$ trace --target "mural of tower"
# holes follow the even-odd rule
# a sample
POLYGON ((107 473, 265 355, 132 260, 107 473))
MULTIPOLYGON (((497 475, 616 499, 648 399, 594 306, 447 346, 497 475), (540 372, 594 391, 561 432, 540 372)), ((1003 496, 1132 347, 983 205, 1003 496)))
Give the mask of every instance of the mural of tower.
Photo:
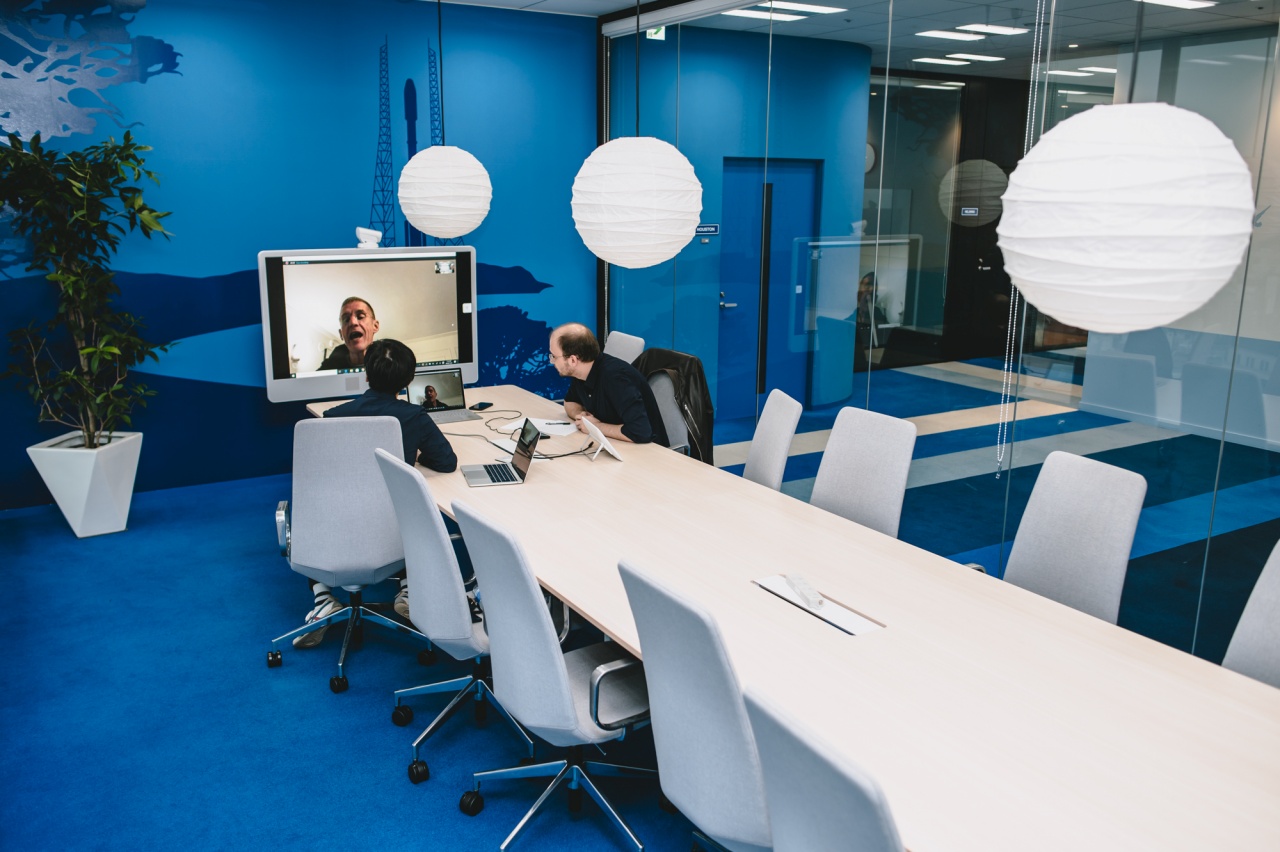
MULTIPOLYGON (((431 142, 432 146, 445 144, 443 109, 443 101, 440 80, 439 68, 436 51, 428 44, 429 64, 429 94, 431 134, 431 142)), ((433 238, 434 245, 463 245, 463 237, 458 237, 450 239, 433 238)))
POLYGON ((381 247, 396 246, 396 225, 392 149, 390 120, 388 45, 385 39, 379 51, 379 122, 369 228, 382 232, 381 247))
MULTIPOLYGON (((416 125, 418 116, 416 88, 413 78, 407 78, 405 84, 403 92, 404 114, 406 125, 407 151, 410 160, 418 151, 416 125)), ((426 236, 406 220, 405 225, 405 246, 422 246, 426 244, 426 236)))

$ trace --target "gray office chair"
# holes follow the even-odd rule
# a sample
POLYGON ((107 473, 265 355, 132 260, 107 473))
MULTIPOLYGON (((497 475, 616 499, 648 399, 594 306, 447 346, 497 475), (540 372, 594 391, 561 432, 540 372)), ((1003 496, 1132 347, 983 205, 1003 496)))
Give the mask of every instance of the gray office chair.
POLYGON ((523 739, 531 759, 534 754, 533 742, 495 698, 487 682, 488 639, 483 622, 474 623, 453 545, 424 478, 397 455, 381 449, 374 452, 394 507, 404 548, 411 622, 437 646, 457 660, 473 659, 473 672, 468 676, 396 691, 392 721, 401 728, 413 722, 413 709, 403 701, 411 696, 455 692, 454 697, 413 743, 408 775, 415 785, 430 778, 429 765, 420 758, 420 746, 471 697, 478 721, 483 719, 486 700, 507 720, 523 739))
POLYGON ((663 794, 696 825, 695 840, 740 852, 763 850, 771 847, 771 834, 760 761, 738 681, 714 621, 706 611, 624 560, 618 566, 634 617, 645 662, 654 739, 663 794))
POLYGON ((644 338, 614 330, 609 332, 603 349, 604 353, 618 358, 630 364, 641 354, 645 347, 645 342, 644 338))
POLYGON ((1222 664, 1227 668, 1276 687, 1280 687, 1280 541, 1272 551, 1250 595, 1233 635, 1222 664))
POLYGON ((675 387, 669 373, 659 371, 649 377, 648 382, 654 393, 667 435, 670 448, 687 454, 689 450, 688 428, 676 398, 675 387))
POLYGON ((361 636, 365 622, 419 638, 430 648, 428 637, 363 605, 362 589, 386 579, 404 568, 404 552, 392 503, 375 462, 374 450, 381 449, 394 454, 403 453, 400 424, 394 417, 362 417, 354 418, 311 418, 295 425, 291 502, 277 508, 277 528, 282 550, 294 571, 334 588, 341 587, 350 594, 350 605, 274 639, 267 657, 268 668, 282 665, 280 646, 298 636, 344 620, 347 624, 338 661, 338 674, 330 679, 330 689, 337 694, 348 689, 344 660, 354 638, 361 636))
POLYGON ((819 466, 810 500, 811 504, 891 536, 897 535, 917 429, 912 422, 859 408, 846 407, 837 416, 819 466))
POLYGON ((1116 623, 1130 553, 1147 485, 1142 475, 1080 456, 1056 450, 1048 455, 1040 471, 1021 520, 1003 573, 1006 581, 1109 622, 1116 623))
POLYGON ((770 392, 755 429, 742 474, 744 478, 775 490, 780 489, 791 445, 803 408, 801 404, 780 390, 775 389, 770 392))
POLYGON ((648 707, 643 667, 615 643, 604 642, 567 652, 562 652, 542 593, 520 545, 510 534, 460 501, 453 504, 454 513, 466 541, 484 602, 489 636, 494 692, 509 712, 528 730, 555 746, 569 748, 567 759, 540 764, 475 773, 473 789, 463 793, 459 807, 466 815, 475 816, 484 807, 480 787, 484 781, 517 778, 555 777, 500 847, 505 850, 559 785, 568 781, 570 810, 580 808, 583 788, 638 850, 643 848, 629 827, 597 789, 590 776, 655 777, 655 771, 584 760, 583 747, 622 739, 631 727, 647 719, 648 707))
POLYGON ((745 703, 762 764, 773 846, 775 852, 820 852, 842 850, 865 852, 900 852, 904 849, 886 798, 878 783, 857 764, 834 758, 832 749, 792 718, 762 697, 746 692, 745 703))

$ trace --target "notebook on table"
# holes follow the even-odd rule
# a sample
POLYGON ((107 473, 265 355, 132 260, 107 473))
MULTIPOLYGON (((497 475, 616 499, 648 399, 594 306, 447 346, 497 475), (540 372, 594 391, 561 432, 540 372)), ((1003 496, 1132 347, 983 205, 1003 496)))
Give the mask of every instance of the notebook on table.
POLYGON ((535 449, 541 434, 536 425, 526 418, 515 445, 515 451, 510 462, 497 462, 485 464, 463 465, 460 469, 468 485, 474 487, 523 484, 532 462, 535 449))
POLYGON ((481 415, 467 409, 465 399, 461 369, 447 369, 417 375, 409 385, 408 394, 409 401, 422 407, 428 411, 431 418, 436 424, 451 423, 469 420, 481 419, 481 415), (435 397, 433 402, 428 388, 435 390, 435 397))

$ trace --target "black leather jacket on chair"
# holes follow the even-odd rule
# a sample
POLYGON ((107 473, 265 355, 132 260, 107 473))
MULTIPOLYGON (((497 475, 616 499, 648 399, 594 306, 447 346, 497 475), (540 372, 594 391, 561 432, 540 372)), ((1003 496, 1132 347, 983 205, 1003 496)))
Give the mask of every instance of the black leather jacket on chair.
POLYGON ((688 428, 690 451, 692 457, 713 465, 713 442, 714 410, 702 363, 696 356, 668 349, 651 348, 643 351, 633 364, 647 379, 658 372, 666 372, 671 378, 675 388, 676 399, 688 428))

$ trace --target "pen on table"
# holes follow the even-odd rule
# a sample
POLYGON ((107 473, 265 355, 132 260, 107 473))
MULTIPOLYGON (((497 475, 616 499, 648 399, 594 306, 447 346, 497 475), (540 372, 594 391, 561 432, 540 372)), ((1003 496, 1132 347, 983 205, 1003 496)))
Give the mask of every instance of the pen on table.
POLYGON ((571 425, 570 421, 545 421, 545 425, 571 425))

